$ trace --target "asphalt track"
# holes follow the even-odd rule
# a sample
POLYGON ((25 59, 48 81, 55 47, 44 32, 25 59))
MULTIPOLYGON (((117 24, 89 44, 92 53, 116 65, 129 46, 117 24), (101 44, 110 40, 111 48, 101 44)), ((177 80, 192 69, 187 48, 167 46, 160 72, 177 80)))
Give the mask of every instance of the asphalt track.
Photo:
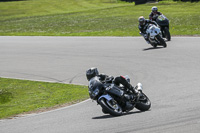
POLYGON ((149 97, 152 103, 151 111, 141 112, 136 109, 120 117, 113 117, 103 114, 100 107, 90 100, 71 106, 43 113, 27 115, 22 117, 11 119, 0 120, 0 133, 133 133, 189 133, 199 133, 200 129, 200 58, 200 37, 172 37, 172 41, 167 42, 168 46, 167 48, 160 47, 156 49, 152 49, 141 37, 14 37, 0 36, 0 77, 6 77, 24 79, 45 81, 65 83, 82 84, 87 85, 87 81, 85 77, 85 71, 92 66, 97 66, 100 72, 115 76, 128 74, 131 78, 131 82, 134 86, 138 82, 142 83, 144 87, 144 91, 149 97))

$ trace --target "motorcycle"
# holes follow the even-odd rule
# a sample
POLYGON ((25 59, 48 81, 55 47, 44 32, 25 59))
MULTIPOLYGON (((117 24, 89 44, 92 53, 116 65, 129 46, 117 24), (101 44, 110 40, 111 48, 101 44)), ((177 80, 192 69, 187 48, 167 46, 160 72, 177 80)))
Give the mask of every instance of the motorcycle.
POLYGON ((135 108, 141 111, 146 111, 150 109, 151 105, 151 103, 148 97, 143 93, 142 89, 142 84, 140 83, 138 83, 135 89, 138 91, 138 95, 131 98, 132 99, 127 99, 123 97, 126 94, 132 95, 133 96, 133 93, 122 86, 118 86, 113 83, 112 84, 112 79, 109 78, 105 80, 105 82, 100 81, 98 77, 93 77, 89 82, 89 87, 88 85, 89 90, 89 94, 91 99, 96 101, 102 108, 102 112, 106 114, 109 114, 113 116, 119 116, 123 114, 125 112, 127 112, 135 108))
POLYGON ((155 19, 157 23, 160 27, 163 38, 164 36, 169 42, 171 40, 171 36, 169 30, 169 20, 167 19, 168 18, 163 15, 159 15, 159 17, 158 15, 156 19, 155 19))
POLYGON ((155 25, 151 24, 150 23, 146 31, 147 35, 147 37, 151 45, 155 48, 159 45, 164 46, 162 47, 167 47, 167 45, 163 38, 162 39, 161 35, 162 37, 160 28, 155 25))

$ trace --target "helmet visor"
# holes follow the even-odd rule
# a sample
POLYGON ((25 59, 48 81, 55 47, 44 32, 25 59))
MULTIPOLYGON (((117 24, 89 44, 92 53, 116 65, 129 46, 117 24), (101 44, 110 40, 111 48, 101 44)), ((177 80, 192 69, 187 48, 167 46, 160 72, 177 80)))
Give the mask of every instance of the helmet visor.
POLYGON ((153 13, 156 13, 157 11, 158 10, 153 10, 153 13))
POLYGON ((140 25, 144 25, 145 23, 145 21, 144 20, 140 20, 139 23, 140 25))

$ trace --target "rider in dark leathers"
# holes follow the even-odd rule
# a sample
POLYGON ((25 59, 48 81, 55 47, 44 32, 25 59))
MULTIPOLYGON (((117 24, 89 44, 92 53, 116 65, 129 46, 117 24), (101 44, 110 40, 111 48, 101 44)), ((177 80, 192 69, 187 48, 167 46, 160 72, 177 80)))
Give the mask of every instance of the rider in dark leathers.
POLYGON ((158 12, 158 9, 155 5, 153 8, 152 6, 152 11, 149 16, 149 19, 153 21, 156 21, 156 19, 159 15, 163 15, 162 14, 161 12, 158 12))
POLYGON ((140 31, 140 36, 141 34, 149 45, 149 43, 148 36, 146 32, 147 28, 148 28, 149 24, 153 24, 157 26, 159 25, 154 21, 149 20, 144 18, 145 17, 141 16, 138 18, 139 23, 138 27, 140 31))
MULTIPOLYGON (((104 74, 99 74, 98 70, 96 69, 98 68, 93 67, 95 68, 91 68, 86 71, 86 76, 89 82, 90 80, 91 79, 96 76, 100 78, 98 79, 102 82, 103 82, 108 79, 115 84, 119 86, 121 84, 126 88, 133 92, 133 94, 137 94, 137 92, 132 85, 128 82, 124 76, 119 76, 115 78, 113 76, 109 76, 104 74)), ((132 95, 125 94, 124 97, 128 99, 134 98, 132 96, 132 95)))
POLYGON ((99 74, 98 70, 96 69, 98 68, 90 68, 90 69, 86 71, 86 76, 89 82, 93 77, 99 77, 99 79, 102 83, 106 83, 104 82, 109 80, 110 82, 115 84, 119 86, 121 84, 126 88, 130 90, 130 92, 131 90, 133 95, 125 94, 120 97, 123 99, 125 98, 126 100, 126 108, 127 110, 131 110, 133 107, 133 105, 129 102, 130 100, 135 98, 135 95, 137 98, 138 92, 127 80, 124 76, 119 76, 115 78, 113 76, 109 76, 104 74, 99 74))

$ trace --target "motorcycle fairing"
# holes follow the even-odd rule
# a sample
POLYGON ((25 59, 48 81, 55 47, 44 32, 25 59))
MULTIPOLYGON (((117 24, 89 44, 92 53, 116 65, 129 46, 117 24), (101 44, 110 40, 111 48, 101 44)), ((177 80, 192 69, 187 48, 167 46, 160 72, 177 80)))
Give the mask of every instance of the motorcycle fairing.
POLYGON ((109 94, 105 94, 107 95, 103 95, 98 98, 98 102, 101 98, 104 98, 108 100, 109 101, 113 99, 109 94))

